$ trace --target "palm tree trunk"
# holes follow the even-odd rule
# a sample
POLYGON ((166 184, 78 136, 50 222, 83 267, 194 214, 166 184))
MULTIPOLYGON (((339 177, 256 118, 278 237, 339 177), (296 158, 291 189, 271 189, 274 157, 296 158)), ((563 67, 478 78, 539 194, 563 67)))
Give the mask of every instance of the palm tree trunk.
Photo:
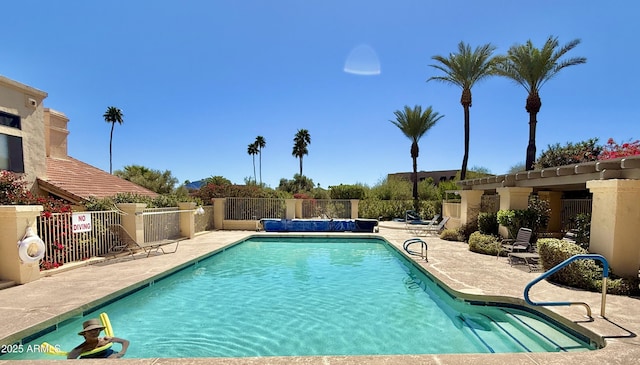
POLYGON ((110 155, 110 168, 109 173, 112 174, 112 144, 113 134, 115 123, 116 122, 112 122, 112 126, 110 134, 110 145, 109 149, 110 155))
POLYGON ((300 162, 299 166, 300 176, 304 176, 302 175, 303 167, 303 158, 304 157, 300 156, 300 162))
POLYGON ((465 87, 462 92, 461 99, 461 103, 463 107, 464 111, 464 152, 461 170, 461 175, 460 179, 464 180, 466 177, 469 150, 470 128, 470 108, 472 104, 472 96, 470 88, 465 87))
POLYGON ((464 105, 464 152, 461 170, 460 180, 465 180, 466 176, 468 160, 469 148, 469 143, 470 137, 469 139, 470 131, 469 114, 470 114, 468 105, 464 105))
POLYGON ((260 182, 260 186, 262 186, 262 182, 261 165, 261 148, 259 151, 259 168, 260 182))
POLYGON ((529 140, 526 152, 526 160, 525 167, 527 171, 534 169, 534 165, 536 153, 536 149, 535 138, 537 121, 536 120, 536 113, 530 113, 529 130, 529 140))
POLYGON ((253 164, 254 176, 254 182, 258 180, 256 180, 256 175, 255 160, 255 155, 252 155, 253 164))
POLYGON ((419 152, 418 145, 415 141, 412 145, 411 152, 413 164, 413 172, 412 176, 413 188, 414 209, 417 213, 419 209, 418 188, 417 164, 417 159, 419 152))
POLYGON ((526 109, 529 114, 529 140, 526 152, 526 156, 525 169, 528 171, 533 170, 533 166, 535 161, 536 153, 536 137, 537 115, 541 107, 541 100, 537 92, 538 91, 532 91, 527 98, 526 109))

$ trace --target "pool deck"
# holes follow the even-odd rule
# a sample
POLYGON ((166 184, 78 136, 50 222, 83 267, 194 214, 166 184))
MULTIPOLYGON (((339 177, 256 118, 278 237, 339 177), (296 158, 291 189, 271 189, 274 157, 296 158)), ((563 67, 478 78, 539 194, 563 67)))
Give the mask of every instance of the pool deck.
MULTIPOLYGON (((56 273, 27 284, 0 290, 0 345, 27 336, 33 327, 41 329, 50 326, 61 316, 71 317, 93 307, 105 297, 115 298, 144 282, 149 282, 165 272, 179 267, 251 235, 274 235, 266 232, 234 231, 216 231, 202 234, 182 242, 176 253, 159 255, 133 260, 129 257, 99 262, 56 273)), ((172 364, 182 365, 195 364, 373 364, 518 364, 635 364, 640 358, 640 340, 636 335, 640 330, 640 299, 621 296, 606 295, 606 319, 600 317, 601 294, 565 288, 542 281, 531 289, 530 296, 533 301, 575 301, 588 303, 593 311, 593 320, 587 320, 585 308, 581 306, 561 307, 547 307, 546 311, 554 316, 561 316, 604 338, 607 346, 595 351, 572 353, 466 354, 462 355, 338 356, 231 358, 196 358, 166 359, 160 358, 111 360, 123 364, 153 365, 172 364)), ((418 263, 447 286, 466 295, 486 295, 495 298, 510 297, 512 302, 522 302, 524 286, 541 274, 528 271, 525 265, 511 267, 505 258, 476 254, 469 251, 465 243, 444 241, 434 236, 423 238, 428 244, 428 263, 416 258, 418 263)), ((381 222, 379 234, 366 234, 380 236, 399 247, 412 235, 403 229, 403 223, 381 222)), ((59 364, 59 360, 26 360, 16 361, 4 360, 0 356, 0 364, 59 364)), ((103 364, 107 359, 83 360, 86 364, 103 364)))

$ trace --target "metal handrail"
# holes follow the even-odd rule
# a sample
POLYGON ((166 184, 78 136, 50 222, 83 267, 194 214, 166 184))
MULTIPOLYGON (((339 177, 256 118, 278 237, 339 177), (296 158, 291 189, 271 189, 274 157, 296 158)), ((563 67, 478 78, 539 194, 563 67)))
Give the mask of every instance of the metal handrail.
POLYGON ((600 317, 605 318, 606 293, 607 287, 607 281, 609 274, 609 266, 607 260, 602 255, 594 254, 579 254, 571 257, 560 263, 534 280, 527 284, 524 290, 524 298, 527 303, 534 306, 541 306, 584 305, 586 308, 588 317, 592 318, 591 313, 591 309, 588 304, 581 302, 540 302, 536 303, 531 301, 529 297, 529 291, 533 285, 555 273, 572 262, 581 259, 593 259, 601 261, 603 265, 602 295, 600 317))
POLYGON ((403 244, 403 249, 408 253, 412 255, 419 256, 425 260, 426 261, 428 261, 427 254, 428 248, 427 243, 422 240, 423 239, 415 238, 414 238, 406 240, 403 244), (408 248, 408 246, 414 243, 421 243, 421 250, 419 254, 417 251, 413 251, 408 248))

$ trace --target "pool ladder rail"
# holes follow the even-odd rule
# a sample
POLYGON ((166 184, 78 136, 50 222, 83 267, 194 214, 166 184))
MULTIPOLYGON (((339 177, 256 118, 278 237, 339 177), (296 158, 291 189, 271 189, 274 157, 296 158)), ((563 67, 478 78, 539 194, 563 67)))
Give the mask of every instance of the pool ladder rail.
POLYGON ((581 302, 532 302, 529 297, 529 291, 533 285, 555 273, 572 262, 581 259, 592 259, 601 261, 603 264, 601 308, 600 317, 605 318, 606 293, 607 289, 607 281, 609 274, 609 266, 607 261, 603 256, 596 254, 579 254, 571 257, 560 263, 534 280, 527 284, 524 290, 524 299, 529 305, 538 306, 560 306, 583 305, 586 309, 588 318, 592 319, 591 308, 587 303, 581 302))
POLYGON ((419 238, 413 238, 406 240, 403 244, 403 248, 408 254, 421 257, 422 258, 426 261, 428 262, 427 251, 428 251, 428 247, 426 242, 419 238), (410 246, 414 244, 420 244, 420 252, 410 249, 410 246))

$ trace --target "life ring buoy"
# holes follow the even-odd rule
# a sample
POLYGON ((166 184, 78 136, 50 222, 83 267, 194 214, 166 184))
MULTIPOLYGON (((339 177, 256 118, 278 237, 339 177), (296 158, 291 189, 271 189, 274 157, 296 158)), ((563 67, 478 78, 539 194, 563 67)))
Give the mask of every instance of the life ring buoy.
POLYGON ((44 242, 37 236, 33 235, 34 236, 29 236, 21 240, 18 244, 18 251, 19 257, 23 263, 31 263, 36 262, 44 257, 46 249, 44 242))
MULTIPOLYGON (((46 342, 41 343, 41 348, 44 348, 46 353, 50 355, 67 356, 68 352, 60 349, 46 342)), ((100 319, 104 328, 105 335, 108 337, 114 337, 113 330, 109 319, 107 314, 104 312, 100 314, 100 319)), ((81 353, 80 356, 85 356, 101 352, 112 347, 113 343, 110 343, 86 352, 81 353)))

